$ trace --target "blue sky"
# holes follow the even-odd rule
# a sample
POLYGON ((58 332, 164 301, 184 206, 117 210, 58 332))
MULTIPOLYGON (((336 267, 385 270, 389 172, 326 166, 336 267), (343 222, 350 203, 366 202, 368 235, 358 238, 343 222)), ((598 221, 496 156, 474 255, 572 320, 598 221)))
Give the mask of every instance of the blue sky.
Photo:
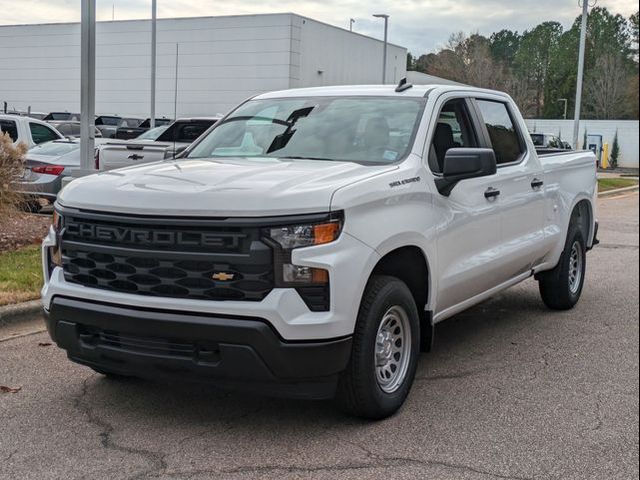
MULTIPOLYGON (((522 31, 546 20, 556 20, 569 27, 580 11, 576 0, 374 0, 364 2, 360 0, 237 0, 224 2, 212 0, 157 0, 159 18, 265 13, 294 12, 335 25, 348 28, 349 18, 355 18, 354 31, 380 38, 382 34, 382 21, 371 18, 372 13, 386 13, 390 15, 389 41, 404 46, 417 55, 435 50, 446 42, 450 34, 458 31, 488 33, 505 28, 522 31)), ((17 24, 80 21, 80 0, 0 0, 1 24, 17 24)), ((113 11, 116 19, 149 18, 151 0, 97 0, 98 20, 111 20, 113 11)), ((627 17, 638 9, 638 2, 631 0, 598 0, 598 4, 627 17)))

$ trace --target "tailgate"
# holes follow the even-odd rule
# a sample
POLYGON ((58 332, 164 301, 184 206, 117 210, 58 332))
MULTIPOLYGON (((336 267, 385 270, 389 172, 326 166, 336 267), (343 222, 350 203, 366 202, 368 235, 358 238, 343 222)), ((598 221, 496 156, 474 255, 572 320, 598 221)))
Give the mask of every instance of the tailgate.
POLYGON ((109 170, 162 160, 164 159, 168 145, 154 145, 129 143, 125 144, 116 144, 108 143, 101 146, 99 150, 99 170, 109 170))

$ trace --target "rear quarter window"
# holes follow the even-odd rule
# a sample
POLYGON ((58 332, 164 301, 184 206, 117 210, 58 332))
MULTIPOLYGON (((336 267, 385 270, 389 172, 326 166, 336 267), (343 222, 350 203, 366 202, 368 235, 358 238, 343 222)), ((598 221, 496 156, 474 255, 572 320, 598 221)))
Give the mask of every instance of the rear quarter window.
POLYGON ((7 133, 14 143, 17 141, 18 137, 17 125, 14 121, 6 120, 0 120, 0 132, 7 133))

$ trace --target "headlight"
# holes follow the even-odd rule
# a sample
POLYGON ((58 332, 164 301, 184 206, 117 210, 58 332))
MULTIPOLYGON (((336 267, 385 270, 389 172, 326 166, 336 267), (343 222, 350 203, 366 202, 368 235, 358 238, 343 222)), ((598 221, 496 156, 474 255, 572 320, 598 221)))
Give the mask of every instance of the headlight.
POLYGON ((291 254, 294 249, 299 248, 326 244, 335 241, 340 235, 343 222, 342 214, 335 214, 322 221, 268 228, 267 235, 274 244, 275 254, 276 285, 282 287, 311 286, 329 286, 329 274, 327 270, 311 267, 292 264, 291 254))
POLYGON ((341 230, 341 220, 326 222, 328 223, 299 225, 280 227, 270 229, 269 236, 281 246, 284 250, 291 250, 297 248, 329 243, 337 239, 341 230))

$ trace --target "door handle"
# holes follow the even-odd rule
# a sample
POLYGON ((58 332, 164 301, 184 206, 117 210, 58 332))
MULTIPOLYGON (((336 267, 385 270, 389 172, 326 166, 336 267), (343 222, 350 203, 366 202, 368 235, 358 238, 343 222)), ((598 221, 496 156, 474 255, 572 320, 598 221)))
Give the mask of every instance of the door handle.
POLYGON ((495 198, 501 194, 500 190, 495 189, 491 187, 484 192, 485 199, 486 198, 488 199, 495 198))
POLYGON ((544 184, 545 183, 541 180, 537 178, 534 178, 531 183, 531 187, 534 189, 536 189, 541 188, 544 184))

